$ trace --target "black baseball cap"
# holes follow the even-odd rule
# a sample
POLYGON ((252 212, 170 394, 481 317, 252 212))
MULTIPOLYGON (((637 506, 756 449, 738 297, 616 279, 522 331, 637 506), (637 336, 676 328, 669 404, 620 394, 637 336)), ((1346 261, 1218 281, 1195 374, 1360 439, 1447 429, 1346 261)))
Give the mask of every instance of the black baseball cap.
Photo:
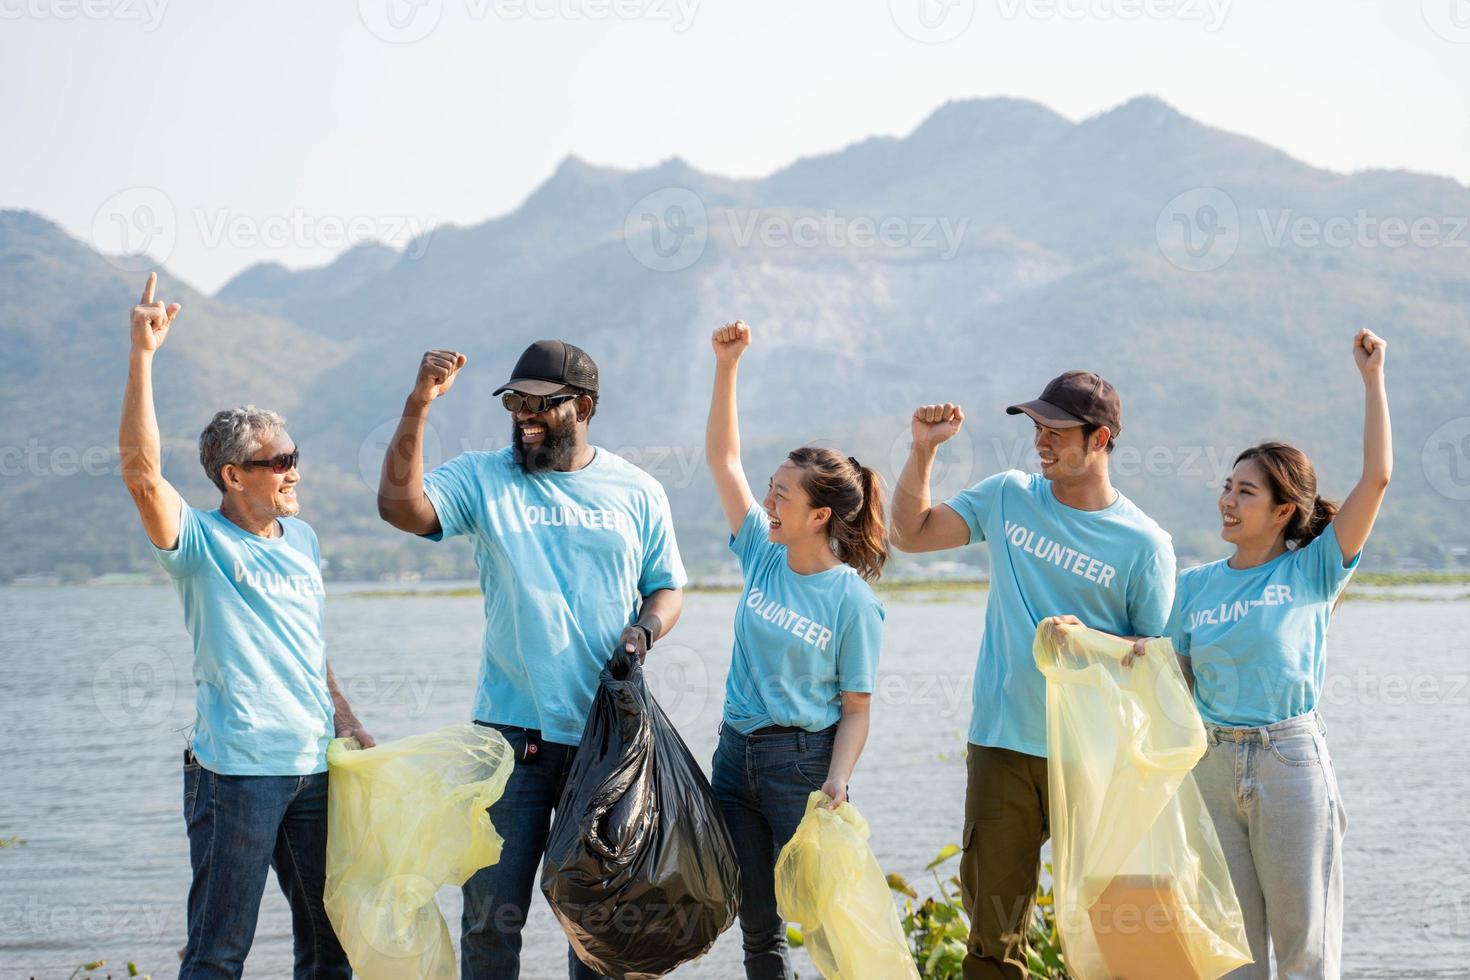
POLYGON ((1039 424, 1052 428, 1070 428, 1089 424, 1108 427, 1114 437, 1121 433, 1121 401, 1114 387, 1094 372, 1076 370, 1063 373, 1049 382, 1038 399, 1007 407, 1007 415, 1026 414, 1039 424))
POLYGON ((571 344, 558 340, 540 340, 528 346, 516 363, 510 380, 495 391, 494 396, 509 391, 542 396, 554 394, 568 385, 594 393, 598 392, 598 372, 596 364, 586 352, 571 344))

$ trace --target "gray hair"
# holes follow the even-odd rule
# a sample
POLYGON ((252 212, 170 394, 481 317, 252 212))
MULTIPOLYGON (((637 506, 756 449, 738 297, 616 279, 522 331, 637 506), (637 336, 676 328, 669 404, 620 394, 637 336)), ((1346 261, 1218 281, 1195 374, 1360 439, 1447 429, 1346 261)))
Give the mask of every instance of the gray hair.
POLYGON ((249 405, 217 412, 200 436, 199 443, 200 462, 210 479, 223 493, 226 489, 220 471, 224 465, 242 463, 272 436, 285 429, 285 419, 275 412, 249 405))

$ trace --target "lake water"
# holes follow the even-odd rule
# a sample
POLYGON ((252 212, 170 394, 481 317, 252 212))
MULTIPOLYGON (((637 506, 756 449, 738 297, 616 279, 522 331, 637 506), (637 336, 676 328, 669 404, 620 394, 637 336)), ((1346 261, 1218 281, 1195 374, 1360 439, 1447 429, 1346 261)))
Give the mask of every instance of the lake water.
MULTIPOLYGON (((18 835, 25 843, 0 849, 0 977, 65 978, 84 961, 106 958, 114 968, 130 960, 159 980, 176 974, 189 872, 181 805, 180 730, 193 720, 188 640, 174 591, 161 587, 1 588, 0 755, 0 840, 18 835)), ((1470 774, 1466 748, 1470 731, 1470 603, 1447 594, 1346 602, 1334 621, 1324 715, 1348 813, 1345 977, 1465 977, 1470 970, 1470 774)), ((942 845, 959 841, 970 681, 982 619, 982 592, 933 600, 891 597, 871 739, 853 782, 853 801, 871 822, 873 846, 885 871, 901 872, 923 890, 924 866, 942 845)), ((482 627, 479 599, 429 594, 406 598, 362 595, 375 586, 333 585, 328 606, 329 656, 357 711, 380 741, 468 719, 482 627)), ((696 757, 707 762, 714 747, 730 646, 733 594, 689 595, 681 623, 649 659, 656 690, 696 757)), ((289 978, 290 932, 286 904, 271 880, 246 975, 289 978)), ((565 942, 540 899, 526 931, 524 978, 565 977, 565 942)), ((741 977, 738 930, 731 929, 705 958, 674 973, 679 978, 741 977)), ((458 893, 445 889, 440 900, 457 936, 458 893)), ((799 956, 803 977, 817 975, 799 956)))

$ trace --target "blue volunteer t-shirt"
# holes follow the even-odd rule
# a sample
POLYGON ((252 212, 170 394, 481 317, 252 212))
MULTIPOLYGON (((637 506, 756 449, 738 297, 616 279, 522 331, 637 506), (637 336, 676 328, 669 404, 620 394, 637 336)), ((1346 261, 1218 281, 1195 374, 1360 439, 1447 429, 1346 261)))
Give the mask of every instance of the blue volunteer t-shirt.
POLYGON ((610 451, 594 446, 594 459, 580 471, 525 473, 508 447, 495 452, 466 452, 425 475, 425 488, 444 532, 434 540, 465 534, 472 539, 484 600, 486 626, 474 717, 480 721, 538 729, 549 742, 578 745, 600 676, 624 629, 634 621, 643 597, 661 589, 682 588, 686 581, 663 488, 654 478, 610 451))
POLYGON ((841 716, 841 692, 872 693, 880 647, 884 609, 868 583, 851 567, 844 564, 813 574, 799 574, 788 566, 786 546, 769 541, 769 518, 759 503, 753 504, 729 546, 739 559, 745 585, 735 614, 735 636, 731 667, 727 678, 724 720, 743 735, 771 725, 794 726, 815 732, 835 724, 841 716))
POLYGON ((323 636, 324 594, 317 537, 309 524, 291 517, 277 518, 283 534, 269 539, 247 532, 216 511, 198 511, 184 504, 181 509, 179 539, 173 550, 153 549, 173 581, 184 606, 186 625, 193 639, 197 718, 191 748, 203 768, 225 775, 304 775, 326 771, 326 747, 334 733, 334 708, 326 685, 326 656, 323 636))
POLYGON ((1224 559, 1182 571, 1166 632, 1179 654, 1190 658, 1196 680, 1195 697, 1202 717, 1209 723, 1233 727, 1260 727, 1308 713, 1316 707, 1324 679, 1326 638, 1332 607, 1359 563, 1361 554, 1346 562, 1332 524, 1320 535, 1304 546, 1251 569, 1233 569, 1224 559))
POLYGON ((988 541, 991 573, 984 626, 973 688, 973 709, 968 739, 971 744, 1005 748, 1035 756, 1047 755, 1045 680, 1033 661, 1032 648, 1039 621, 1054 615, 1076 615, 1086 626, 1117 635, 1158 635, 1167 619, 1174 588, 1175 560, 1170 536, 1120 492, 1112 505, 1097 511, 1076 510, 1057 501, 1046 477, 1013 470, 991 476, 945 502, 970 526, 970 542, 988 541))

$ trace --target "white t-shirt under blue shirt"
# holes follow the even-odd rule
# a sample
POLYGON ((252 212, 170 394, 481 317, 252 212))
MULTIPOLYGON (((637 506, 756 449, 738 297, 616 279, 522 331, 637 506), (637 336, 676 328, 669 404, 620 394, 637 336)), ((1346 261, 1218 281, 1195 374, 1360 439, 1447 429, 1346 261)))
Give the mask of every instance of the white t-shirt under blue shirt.
POLYGON ((1196 681, 1194 696, 1205 721, 1227 727, 1262 727, 1314 711, 1324 680, 1326 639, 1332 608, 1362 557, 1346 562, 1332 524, 1325 531, 1306 545, 1253 568, 1233 569, 1225 559, 1182 571, 1166 632, 1179 654, 1190 658, 1196 681))
POLYGON ((634 621, 643 597, 661 589, 682 588, 687 578, 678 553, 666 495, 656 479, 617 455, 595 446, 593 460, 581 470, 526 473, 508 447, 495 452, 466 452, 425 475, 425 489, 442 526, 441 539, 465 534, 472 539, 484 600, 486 625, 474 716, 479 721, 539 729, 548 742, 578 745, 600 674, 625 628, 634 621))
POLYGON ((153 549, 173 581, 184 606, 186 625, 193 639, 197 719, 191 748, 202 767, 224 775, 304 775, 326 771, 326 747, 333 734, 334 708, 326 685, 326 657, 323 636, 324 596, 317 537, 309 524, 291 517, 277 518, 283 534, 269 539, 247 532, 216 511, 198 511, 184 504, 181 509, 179 539, 173 550, 153 549))
POLYGON ((970 526, 970 543, 988 541, 991 573, 983 633, 973 687, 973 707, 968 742, 978 745, 1004 748, 1036 756, 1047 755, 1045 681, 1031 653, 1040 620, 1056 615, 1076 615, 1086 626, 1121 636, 1159 635, 1167 619, 1174 590, 1175 560, 1170 536, 1120 492, 1112 505, 1096 511, 1079 510, 1058 502, 1046 477, 1013 470, 993 475, 945 502, 970 526))
POLYGON ((836 723, 841 717, 841 692, 872 693, 881 642, 883 608, 872 589, 853 568, 845 564, 812 574, 797 573, 789 567, 787 546, 769 541, 769 518, 759 503, 753 504, 729 545, 738 558, 745 582, 736 612, 732 663, 727 677, 724 720, 743 735, 771 725, 799 727, 815 733, 836 723))

